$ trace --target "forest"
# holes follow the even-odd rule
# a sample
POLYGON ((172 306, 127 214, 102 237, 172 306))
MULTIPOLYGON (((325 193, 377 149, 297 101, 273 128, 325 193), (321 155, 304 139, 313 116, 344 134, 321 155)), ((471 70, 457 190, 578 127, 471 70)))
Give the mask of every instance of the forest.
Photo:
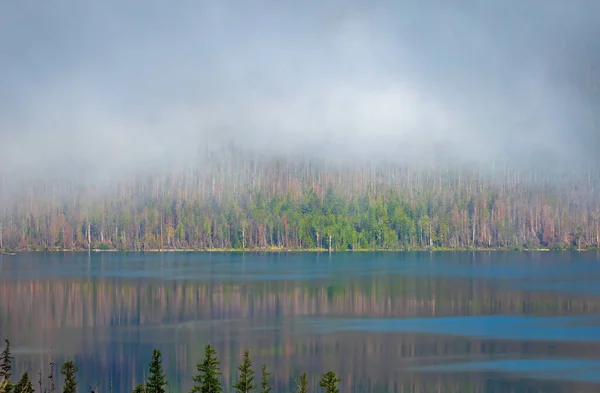
POLYGON ((454 249, 591 249, 600 246, 600 223, 599 170, 592 165, 552 170, 541 167, 528 167, 451 165, 433 161, 416 165, 359 161, 352 163, 293 157, 262 156, 231 148, 205 154, 196 162, 142 171, 126 171, 108 180, 80 177, 46 178, 14 185, 4 178, 0 184, 0 251, 76 250, 318 250, 341 251, 454 249))

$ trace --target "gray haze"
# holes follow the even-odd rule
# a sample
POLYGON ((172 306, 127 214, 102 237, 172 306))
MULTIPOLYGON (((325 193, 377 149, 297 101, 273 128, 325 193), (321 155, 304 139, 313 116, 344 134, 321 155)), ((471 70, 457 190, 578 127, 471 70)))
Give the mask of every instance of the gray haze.
POLYGON ((553 1, 549 0, 451 1, 178 1, 171 2, 154 0, 110 1, 61 0, 57 1, 0 1, 0 162, 5 172, 29 175, 49 170, 67 173, 84 169, 105 172, 188 159, 211 143, 226 141, 267 153, 311 152, 340 159, 359 158, 419 161, 438 154, 471 162, 487 162, 508 157, 518 161, 537 156, 546 163, 595 159, 599 144, 600 58, 600 0, 553 1))

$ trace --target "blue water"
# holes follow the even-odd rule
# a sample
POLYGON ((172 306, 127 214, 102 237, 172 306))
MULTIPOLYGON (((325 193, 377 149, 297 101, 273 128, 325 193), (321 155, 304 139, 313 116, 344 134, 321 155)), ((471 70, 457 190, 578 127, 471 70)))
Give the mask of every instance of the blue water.
POLYGON ((345 331, 402 333, 410 332, 415 333, 440 334, 456 336, 477 337, 510 340, 540 340, 549 341, 553 340, 567 342, 571 341, 586 342, 600 342, 600 315, 587 317, 537 317, 523 316, 498 315, 490 316, 447 317, 437 318, 393 318, 345 319, 333 320, 325 318, 324 323, 318 324, 313 320, 311 324, 322 332, 334 330, 345 331))
POLYGON ((354 254, 300 253, 265 254, 219 253, 132 253, 24 254, 0 257, 0 334, 12 339, 17 372, 46 370, 51 355, 59 361, 73 357, 80 366, 80 386, 100 386, 100 390, 127 391, 144 377, 152 348, 163 350, 171 391, 188 391, 205 343, 212 343, 219 351, 227 386, 232 383, 244 349, 249 348, 256 365, 265 364, 271 369, 276 392, 291 391, 300 372, 307 371, 316 392, 318 376, 331 369, 340 374, 342 392, 419 391, 598 391, 600 384, 600 254, 594 253, 449 252, 445 253, 358 253, 354 254))

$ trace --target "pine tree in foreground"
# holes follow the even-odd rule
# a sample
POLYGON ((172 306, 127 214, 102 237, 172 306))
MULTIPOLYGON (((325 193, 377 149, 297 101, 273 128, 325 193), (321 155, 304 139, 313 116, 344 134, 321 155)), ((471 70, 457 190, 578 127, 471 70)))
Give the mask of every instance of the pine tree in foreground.
POLYGON ((145 393, 145 389, 144 384, 140 383, 135 387, 134 388, 132 392, 135 393, 145 393))
POLYGON ((13 386, 10 381, 0 378, 0 393, 12 393, 13 389, 12 391, 13 386))
POLYGON ((298 385, 296 389, 296 393, 308 393, 308 385, 307 374, 305 371, 300 377, 298 381, 298 385))
POLYGON ((76 389, 77 385, 76 378, 75 374, 77 373, 78 369, 73 361, 68 361, 62 365, 61 369, 61 373, 64 377, 64 382, 63 393, 76 393, 76 389))
POLYGON ((29 378, 28 372, 26 371, 23 375, 19 381, 14 387, 12 391, 14 393, 33 393, 34 391, 33 386, 29 378))
POLYGON ((269 393, 272 391, 272 387, 270 385, 269 381, 269 377, 272 373, 268 372, 267 367, 266 365, 263 365, 261 369, 261 388, 260 393, 269 393))
POLYGON ((241 393, 250 393, 257 387, 255 383, 255 378, 254 376, 255 372, 252 368, 252 362, 249 356, 249 350, 246 350, 244 354, 244 359, 242 364, 238 367, 239 375, 238 382, 233 386, 236 392, 241 393))
POLYGON ((323 376, 320 382, 320 386, 326 389, 326 393, 339 393, 339 389, 336 384, 342 380, 340 378, 336 376, 335 372, 331 371, 330 371, 323 375, 323 376))
POLYGON ((162 355, 160 351, 156 349, 154 349, 151 362, 149 366, 149 374, 146 386, 146 393, 166 393, 165 387, 167 384, 166 375, 163 371, 162 364, 162 355))
POLYGON ((10 348, 10 343, 8 339, 5 339, 5 348, 0 356, 0 393, 11 393, 13 385, 11 384, 10 380, 12 373, 12 360, 10 348))
POLYGON ((11 376, 12 368, 12 360, 10 348, 10 341, 7 339, 5 339, 5 348, 0 356, 0 378, 4 378, 6 380, 10 380, 11 376))
POLYGON ((193 377, 194 385, 191 391, 193 393, 221 393, 223 390, 220 378, 221 373, 220 368, 220 363, 216 349, 209 344, 205 348, 205 358, 203 362, 197 365, 198 376, 193 377))

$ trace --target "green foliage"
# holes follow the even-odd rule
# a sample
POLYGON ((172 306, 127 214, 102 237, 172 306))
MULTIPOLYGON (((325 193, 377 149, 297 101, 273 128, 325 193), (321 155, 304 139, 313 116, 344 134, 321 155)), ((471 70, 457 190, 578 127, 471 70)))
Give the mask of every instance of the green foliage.
POLYGON ((77 385, 76 378, 76 374, 79 370, 73 361, 68 361, 62 365, 61 369, 61 373, 64 377, 64 384, 63 393, 75 393, 77 385))
POLYGON ((323 376, 320 382, 320 386, 325 389, 325 393, 339 393, 339 388, 337 387, 337 383, 341 382, 341 378, 337 377, 335 373, 336 372, 330 371, 323 375, 323 376))
POLYGON ((252 368, 252 362, 249 355, 249 350, 245 350, 243 362, 238 368, 239 372, 238 381, 234 384, 234 388, 237 393, 249 393, 253 391, 257 386, 255 383, 255 372, 252 368))
POLYGON ((134 387, 132 393, 144 393, 146 392, 144 384, 141 383, 134 387))
POLYGON ((166 375, 163 371, 162 364, 162 355, 160 351, 156 349, 154 349, 151 361, 149 365, 149 374, 148 379, 146 385, 146 393, 167 393, 165 388, 167 384, 166 375))
POLYGON ((4 380, 0 380, 0 393, 12 393, 13 386, 12 385, 10 382, 11 381, 4 380))
POLYGON ((221 373, 220 368, 220 363, 216 349, 209 344, 205 348, 205 357, 203 362, 197 365, 198 376, 193 377, 194 385, 191 392, 194 393, 221 393, 223 390, 220 378, 221 373))
POLYGON ((94 246, 94 249, 100 250, 104 250, 104 251, 113 249, 113 248, 110 244, 104 243, 98 243, 98 244, 94 246))
POLYGON ((572 187, 562 186, 541 175, 502 172, 494 174, 442 168, 431 171, 384 165, 372 167, 339 168, 289 161, 284 163, 261 162, 235 155, 238 168, 230 168, 233 162, 216 161, 208 164, 205 171, 175 172, 164 181, 151 177, 124 182, 111 193, 101 193, 82 187, 62 195, 54 195, 55 190, 69 188, 58 185, 36 192, 27 191, 27 198, 15 198, 14 205, 0 212, 0 219, 3 223, 2 244, 5 249, 87 249, 89 240, 94 248, 130 250, 171 249, 329 249, 333 251, 354 250, 475 249, 486 248, 503 249, 542 248, 587 249, 600 246, 600 200, 596 191, 600 183, 597 178, 571 178, 572 187))
POLYGON ((13 387, 12 393, 33 393, 34 391, 33 386, 29 378, 28 372, 26 371, 22 376, 18 383, 13 387))
POLYGON ((295 393, 308 393, 308 383, 307 374, 305 371, 299 378, 297 387, 295 393))
POLYGON ((269 381, 269 377, 271 374, 267 369, 267 365, 263 365, 261 369, 261 388, 260 393, 269 393, 272 391, 272 387, 270 385, 269 381))
POLYGON ((10 347, 10 343, 8 339, 5 339, 5 348, 0 356, 0 386, 3 385, 5 390, 8 391, 10 384, 10 380, 12 373, 12 360, 10 347))

